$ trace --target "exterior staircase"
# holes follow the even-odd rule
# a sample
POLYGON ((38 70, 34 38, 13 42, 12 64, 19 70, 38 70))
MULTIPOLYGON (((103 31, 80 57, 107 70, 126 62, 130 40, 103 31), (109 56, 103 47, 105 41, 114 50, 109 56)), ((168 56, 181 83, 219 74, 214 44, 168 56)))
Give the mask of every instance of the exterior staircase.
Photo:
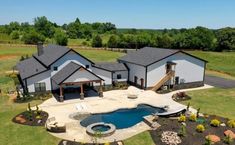
POLYGON ((153 91, 157 91, 161 86, 169 80, 175 75, 175 71, 171 71, 173 70, 170 71, 156 84, 154 86, 151 90, 153 91))

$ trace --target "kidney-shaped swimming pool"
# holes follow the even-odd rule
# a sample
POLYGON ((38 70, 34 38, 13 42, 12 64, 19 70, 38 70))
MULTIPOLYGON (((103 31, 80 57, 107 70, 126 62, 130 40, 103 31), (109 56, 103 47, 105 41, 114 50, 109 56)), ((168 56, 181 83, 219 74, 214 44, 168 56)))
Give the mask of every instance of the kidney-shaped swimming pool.
POLYGON ((159 112, 160 113, 164 112, 164 109, 162 109, 154 107, 147 105, 141 105, 143 104, 139 105, 135 108, 131 109, 120 109, 113 112, 108 113, 96 114, 91 115, 81 121, 80 124, 84 127, 86 127, 91 124, 100 122, 109 123, 110 123, 116 126, 117 129, 122 129, 127 128, 133 126, 142 121, 143 121, 143 117, 151 114, 159 112))

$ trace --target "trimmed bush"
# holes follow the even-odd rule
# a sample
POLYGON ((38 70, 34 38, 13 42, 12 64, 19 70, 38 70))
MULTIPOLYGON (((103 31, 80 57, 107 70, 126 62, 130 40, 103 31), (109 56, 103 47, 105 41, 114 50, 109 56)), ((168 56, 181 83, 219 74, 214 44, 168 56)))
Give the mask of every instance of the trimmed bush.
POLYGON ((231 128, 235 128, 235 120, 229 120, 227 123, 227 125, 231 128))
POLYGON ((205 141, 204 145, 212 145, 213 143, 210 137, 206 137, 205 140, 205 141))
POLYGON ((220 125, 220 121, 216 119, 212 119, 214 120, 211 120, 210 125, 216 127, 218 127, 220 125))
POLYGON ((230 144, 228 145, 232 144, 233 140, 233 139, 229 134, 227 137, 226 135, 223 139, 223 142, 226 144, 230 144))
POLYGON ((179 122, 185 122, 186 120, 186 116, 181 114, 179 118, 178 119, 179 122))
POLYGON ((201 133, 205 131, 205 129, 204 125, 200 124, 198 126, 197 124, 196 131, 201 133))
POLYGON ((196 122, 197 120, 197 116, 195 114, 191 114, 189 118, 190 121, 196 122))

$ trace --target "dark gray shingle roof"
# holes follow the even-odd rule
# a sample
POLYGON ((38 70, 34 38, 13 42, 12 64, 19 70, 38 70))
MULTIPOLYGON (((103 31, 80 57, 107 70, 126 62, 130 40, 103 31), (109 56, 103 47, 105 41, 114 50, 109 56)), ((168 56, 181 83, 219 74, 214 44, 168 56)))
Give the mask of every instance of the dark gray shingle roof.
POLYGON ((98 63, 94 64, 94 67, 100 68, 108 71, 123 71, 127 70, 126 66, 122 63, 112 62, 105 62, 103 63, 98 63))
POLYGON ((42 72, 48 70, 45 67, 34 58, 33 57, 28 59, 27 59, 19 62, 16 67, 17 67, 18 70, 22 79, 24 79, 28 77, 30 77, 34 75, 42 72))
POLYGON ((57 45, 53 45, 51 44, 43 48, 43 52, 44 51, 42 55, 38 56, 38 54, 34 54, 34 58, 35 57, 45 65, 48 66, 54 62, 59 58, 65 54, 69 51, 70 51, 70 49, 66 47, 57 45))
POLYGON ((146 66, 153 63, 158 61, 171 55, 175 53, 179 52, 179 50, 167 49, 161 48, 145 47, 137 51, 133 52, 130 53, 118 59, 124 61, 137 64, 144 66, 146 66))
POLYGON ((52 80, 53 80, 58 84, 62 83, 63 81, 79 69, 81 66, 76 63, 72 62, 71 62, 68 64, 53 76, 52 75, 52 80))

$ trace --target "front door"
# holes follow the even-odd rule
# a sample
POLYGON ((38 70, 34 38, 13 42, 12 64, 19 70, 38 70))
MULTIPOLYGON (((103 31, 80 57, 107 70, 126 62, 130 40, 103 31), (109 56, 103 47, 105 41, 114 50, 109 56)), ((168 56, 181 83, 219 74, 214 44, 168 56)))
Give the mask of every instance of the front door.
POLYGON ((141 89, 145 88, 144 87, 144 79, 143 78, 139 79, 141 80, 141 89))
POLYGON ((166 73, 170 72, 172 69, 172 65, 170 64, 166 64, 166 73))
POLYGON ((175 77, 175 83, 176 85, 179 84, 179 77, 177 77, 179 76, 175 77))

